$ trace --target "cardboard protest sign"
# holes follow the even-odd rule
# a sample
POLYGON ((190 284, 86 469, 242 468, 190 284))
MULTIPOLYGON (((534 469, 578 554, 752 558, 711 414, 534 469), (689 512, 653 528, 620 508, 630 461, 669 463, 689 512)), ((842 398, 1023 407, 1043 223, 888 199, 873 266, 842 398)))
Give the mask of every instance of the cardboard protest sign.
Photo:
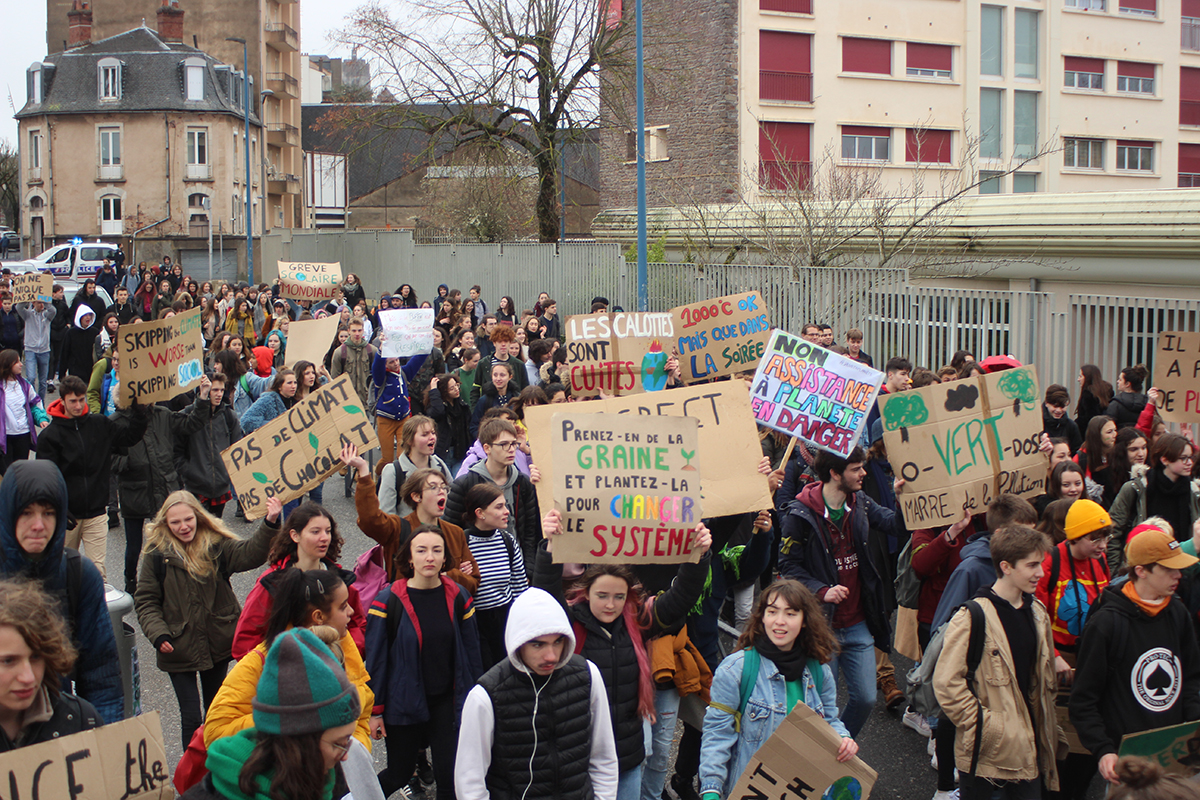
POLYGON ((395 309, 378 312, 385 337, 381 347, 381 352, 384 357, 406 357, 431 353, 433 346, 434 309, 395 309))
POLYGON ((765 351, 771 333, 765 301, 758 292, 749 292, 672 308, 682 380, 686 383, 693 383, 702 379, 731 374, 756 368, 765 351))
POLYGON ((11 751, 0 756, 0 785, 6 788, 5 798, 69 798, 73 800, 133 800, 153 798, 174 798, 176 794, 170 782, 171 768, 166 757, 161 726, 160 714, 156 711, 127 720, 11 751))
POLYGON ((1172 726, 1129 734, 1122 737, 1118 750, 1118 757, 1137 756, 1159 764, 1165 772, 1190 777, 1200 774, 1200 722, 1193 721, 1172 726))
POLYGON ((45 303, 52 303, 53 276, 40 272, 30 272, 12 276, 13 303, 29 303, 39 300, 45 303))
POLYGON ((1154 378, 1152 384, 1160 390, 1160 397, 1156 404, 1157 411, 1164 421, 1188 424, 1200 422, 1200 333, 1184 332, 1161 332, 1158 336, 1154 364, 1154 378))
POLYGON ((675 327, 671 313, 620 312, 570 316, 567 320, 567 373, 572 397, 598 397, 601 391, 610 396, 621 396, 643 392, 656 392, 665 388, 667 379, 666 363, 675 340, 675 327))
POLYGON ((323 364, 325 355, 336 338, 340 318, 336 314, 319 319, 290 322, 285 353, 287 367, 293 367, 300 361, 308 361, 316 365, 323 364))
POLYGON ((554 541, 554 562, 615 563, 664 563, 697 562, 700 553, 692 548, 693 530, 701 517, 700 474, 695 464, 698 452, 698 421, 691 417, 654 418, 614 413, 579 414, 562 412, 553 415, 550 427, 550 460, 555 476, 554 505, 563 515, 563 534, 554 541))
POLYGON ((797 798, 803 800, 867 800, 877 778, 877 772, 856 756, 841 764, 835 758, 842 739, 824 719, 801 701, 794 708, 770 737, 758 748, 728 798, 797 798))
MULTIPOLYGON (((668 417, 695 417, 698 421, 698 457, 695 463, 702 475, 700 488, 704 514, 709 517, 759 511, 774 506, 765 476, 756 472, 762 453, 744 382, 726 382, 674 389, 656 394, 572 403, 571 411, 581 413, 608 413, 668 417)), ((536 484, 540 508, 548 509, 554 506, 555 469, 551 459, 552 438, 550 429, 553 415, 563 410, 558 406, 526 406, 525 419, 534 463, 538 465, 543 479, 536 484)))
POLYGON ((274 495, 285 503, 302 495, 341 469, 340 452, 346 442, 354 443, 362 453, 379 446, 375 430, 361 407, 348 375, 343 375, 301 400, 286 413, 257 429, 222 452, 222 457, 248 520, 262 518, 266 513, 266 500, 274 495))
POLYGON ((117 335, 117 348, 121 386, 118 397, 120 407, 128 407, 135 396, 140 404, 147 404, 167 400, 184 393, 197 384, 204 374, 204 353, 200 307, 166 319, 145 323, 120 325, 117 335))
POLYGON ((280 284, 280 292, 282 297, 293 300, 308 300, 313 301, 334 299, 334 290, 339 287, 342 281, 341 262, 327 263, 305 262, 289 262, 277 261, 280 284))
POLYGON ((1027 498, 1042 494, 1045 490, 1047 459, 1038 449, 1043 426, 1036 369, 1029 366, 893 394, 879 396, 887 457, 897 475, 906 481, 898 497, 906 521, 911 528, 950 524, 962 518, 964 511, 981 514, 996 495, 1008 493, 1027 498))
POLYGON ((848 455, 858 443, 884 377, 882 373, 847 357, 827 350, 777 328, 769 341, 752 381, 751 404, 757 423, 799 438, 818 447, 842 456, 848 455))

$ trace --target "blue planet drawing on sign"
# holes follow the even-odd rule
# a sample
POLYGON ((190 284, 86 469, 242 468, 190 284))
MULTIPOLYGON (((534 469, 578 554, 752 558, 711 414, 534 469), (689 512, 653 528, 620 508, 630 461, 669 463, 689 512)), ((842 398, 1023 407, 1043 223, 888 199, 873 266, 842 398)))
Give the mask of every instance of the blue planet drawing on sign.
POLYGON ((855 778, 849 776, 845 776, 837 780, 828 787, 822 796, 822 800, 861 800, 862 796, 862 788, 860 782, 855 778))

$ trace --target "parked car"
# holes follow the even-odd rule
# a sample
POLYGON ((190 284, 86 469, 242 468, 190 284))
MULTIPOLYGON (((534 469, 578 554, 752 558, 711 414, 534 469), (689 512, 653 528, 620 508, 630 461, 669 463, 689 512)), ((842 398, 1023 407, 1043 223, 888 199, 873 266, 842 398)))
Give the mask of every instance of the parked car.
POLYGON ((19 254, 21 250, 21 239, 20 234, 10 229, 0 229, 0 242, 7 240, 9 253, 19 254))
POLYGON ((63 279, 81 282, 87 278, 94 277, 99 270, 105 258, 114 259, 118 245, 96 241, 64 244, 50 248, 34 258, 3 263, 3 266, 18 274, 34 271, 51 273, 60 283, 63 279))

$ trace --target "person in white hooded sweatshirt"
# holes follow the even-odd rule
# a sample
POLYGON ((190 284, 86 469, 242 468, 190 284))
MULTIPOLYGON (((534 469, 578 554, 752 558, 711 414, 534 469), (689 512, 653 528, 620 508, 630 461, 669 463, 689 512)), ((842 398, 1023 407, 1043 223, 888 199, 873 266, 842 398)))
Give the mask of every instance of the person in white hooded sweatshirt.
POLYGON ((504 635, 508 657, 487 671, 469 693, 463 706, 454 781, 458 800, 615 800, 618 782, 618 761, 604 682, 596 666, 575 653, 575 637, 562 606, 548 593, 540 589, 527 589, 512 603, 504 635))

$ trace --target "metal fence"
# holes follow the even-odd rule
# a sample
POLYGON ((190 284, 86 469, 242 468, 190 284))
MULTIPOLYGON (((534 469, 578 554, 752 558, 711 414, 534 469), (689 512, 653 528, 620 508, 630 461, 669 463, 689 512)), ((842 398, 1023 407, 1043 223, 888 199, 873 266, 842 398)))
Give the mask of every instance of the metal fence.
MULTIPOLYGON (((840 337, 852 326, 865 331, 864 347, 881 367, 893 355, 905 355, 915 364, 935 369, 949 362, 954 352, 962 348, 981 358, 993 354, 1011 354, 1038 367, 1041 384, 1064 383, 1075 395, 1074 380, 1081 365, 1094 362, 1111 382, 1122 367, 1143 362, 1153 371, 1154 342, 1160 330, 1200 330, 1200 300, 1070 294, 1064 302, 1052 292, 952 289, 910 283, 905 269, 793 268, 782 266, 659 264, 648 265, 649 309, 661 310, 722 295, 754 290, 763 295, 775 325, 796 333, 805 322, 829 323, 840 337)), ((602 296, 628 310, 636 305, 636 267, 626 263, 620 245, 595 243, 417 244, 408 231, 349 232, 287 231, 263 237, 264 264, 272 265, 277 260, 341 261, 344 272, 356 272, 370 292, 394 291, 400 283, 411 283, 421 298, 432 297, 440 283, 464 290, 476 283, 493 307, 500 296, 512 296, 519 310, 530 307, 543 290, 557 300, 563 316, 589 312, 592 297, 602 296)))

